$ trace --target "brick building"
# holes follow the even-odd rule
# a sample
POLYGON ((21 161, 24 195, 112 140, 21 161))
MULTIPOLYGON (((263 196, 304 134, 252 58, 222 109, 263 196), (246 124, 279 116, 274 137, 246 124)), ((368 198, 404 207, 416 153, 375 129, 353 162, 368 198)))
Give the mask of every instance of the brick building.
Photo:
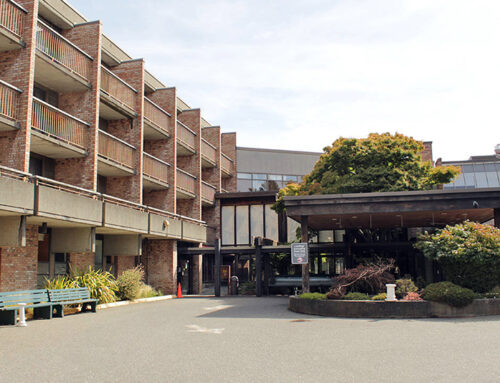
MULTIPOLYGON (((177 246, 202 245, 218 224, 219 214, 215 206, 215 192, 236 191, 236 134, 222 132, 203 118, 200 109, 191 108, 179 98, 175 87, 167 87, 145 69, 145 60, 132 58, 105 36, 100 21, 88 21, 63 0, 0 0, 0 291, 36 288, 43 278, 65 273, 68 267, 84 268, 90 265, 112 268, 116 275, 140 262, 145 265, 149 284, 167 293, 175 292, 177 265, 177 246)), ((193 256, 180 266, 190 270, 190 291, 199 293, 201 286, 202 256, 193 256)))

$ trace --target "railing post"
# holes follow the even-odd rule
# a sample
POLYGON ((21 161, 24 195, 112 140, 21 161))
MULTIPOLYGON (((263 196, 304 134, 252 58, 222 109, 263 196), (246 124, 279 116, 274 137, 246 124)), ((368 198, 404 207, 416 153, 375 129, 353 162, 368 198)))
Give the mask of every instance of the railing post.
POLYGON ((221 289, 221 282, 220 278, 221 264, 220 239, 218 237, 215 241, 214 245, 215 277, 215 284, 214 288, 216 297, 220 297, 221 289))

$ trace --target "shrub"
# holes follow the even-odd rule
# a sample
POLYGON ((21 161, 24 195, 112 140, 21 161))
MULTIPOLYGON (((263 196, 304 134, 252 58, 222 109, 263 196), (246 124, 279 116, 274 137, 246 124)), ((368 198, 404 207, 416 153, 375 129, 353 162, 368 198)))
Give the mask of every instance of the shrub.
POLYGON ((474 292, 469 289, 461 287, 450 282, 440 282, 438 283, 429 284, 424 290, 423 297, 426 300, 444 303, 456 307, 462 307, 466 306, 472 302, 475 296, 474 292))
POLYGON ((370 300, 369 296, 366 294, 358 292, 350 292, 343 297, 344 300, 370 300))
POLYGON ((64 275, 60 275, 55 278, 51 279, 45 278, 44 288, 47 289, 51 290, 62 289, 73 288, 78 287, 75 281, 68 276, 64 275))
POLYGON ((240 283, 239 288, 239 294, 244 295, 255 295, 256 293, 256 282, 254 281, 246 281, 248 282, 244 282, 240 283))
POLYGON ((380 260, 374 263, 364 265, 360 264, 355 268, 346 270, 343 274, 337 276, 332 279, 332 287, 330 291, 327 295, 328 299, 342 299, 342 298, 348 290, 360 291, 368 293, 377 293, 384 289, 385 289, 385 284, 394 282, 394 276, 389 271, 394 268, 394 259, 390 259, 386 262, 380 260))
POLYGON ((325 300, 326 298, 326 294, 319 293, 315 292, 316 293, 306 293, 299 295, 299 298, 303 299, 316 300, 325 300))
POLYGON ((396 280, 396 293, 397 297, 401 299, 411 292, 417 292, 418 290, 417 286, 414 283, 410 278, 403 278, 405 279, 400 279, 396 280))
POLYGON ((161 296, 162 295, 161 291, 159 291, 155 290, 152 286, 142 283, 140 287, 137 295, 137 299, 142 298, 148 298, 152 297, 161 296))
POLYGON ((380 293, 376 295, 371 298, 373 300, 386 300, 387 296, 386 293, 380 293))
POLYGON ((403 300, 408 301, 423 301, 419 293, 415 292, 409 292, 404 296, 403 300))
POLYGON ((498 285, 496 286, 488 292, 484 294, 482 294, 481 298, 500 298, 500 285, 498 285))
POLYGON ((467 221, 453 226, 447 226, 433 234, 427 234, 420 236, 415 246, 427 257, 437 261, 441 265, 446 279, 454 283, 481 293, 489 291, 499 283, 500 279, 500 229, 487 225, 467 221))
POLYGON ((118 297, 122 300, 133 300, 138 298, 144 276, 144 271, 141 265, 134 268, 123 271, 121 275, 117 279, 118 293, 118 297))
POLYGON ((75 287, 88 287, 91 298, 97 299, 99 303, 108 303, 116 301, 116 292, 118 288, 115 277, 110 272, 101 270, 97 270, 90 266, 89 266, 88 270, 71 270, 71 278, 75 281, 76 285, 75 287))

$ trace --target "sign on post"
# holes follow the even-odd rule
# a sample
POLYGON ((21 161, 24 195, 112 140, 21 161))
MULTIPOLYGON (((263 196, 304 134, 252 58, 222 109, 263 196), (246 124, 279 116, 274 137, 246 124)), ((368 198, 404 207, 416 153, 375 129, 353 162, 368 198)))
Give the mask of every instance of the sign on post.
POLYGON ((291 258, 292 264, 297 264, 299 265, 308 264, 308 243, 292 243, 291 246, 291 258))

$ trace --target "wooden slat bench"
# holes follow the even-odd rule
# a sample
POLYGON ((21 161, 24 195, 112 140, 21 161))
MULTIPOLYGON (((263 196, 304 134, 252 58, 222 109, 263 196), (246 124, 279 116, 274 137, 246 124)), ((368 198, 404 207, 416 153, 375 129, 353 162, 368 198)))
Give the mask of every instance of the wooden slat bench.
POLYGON ((49 299, 55 310, 54 317, 64 317, 64 306, 68 305, 81 304, 82 306, 81 312, 85 312, 89 307, 91 312, 96 312, 97 299, 91 298, 88 288, 71 288, 69 289, 48 290, 49 299))
POLYGON ((26 304, 25 308, 33 308, 33 317, 36 319, 41 318, 48 319, 52 319, 52 303, 50 302, 47 290, 28 290, 26 291, 4 292, 0 293, 0 325, 15 325, 16 323, 20 303, 24 303, 26 304))

